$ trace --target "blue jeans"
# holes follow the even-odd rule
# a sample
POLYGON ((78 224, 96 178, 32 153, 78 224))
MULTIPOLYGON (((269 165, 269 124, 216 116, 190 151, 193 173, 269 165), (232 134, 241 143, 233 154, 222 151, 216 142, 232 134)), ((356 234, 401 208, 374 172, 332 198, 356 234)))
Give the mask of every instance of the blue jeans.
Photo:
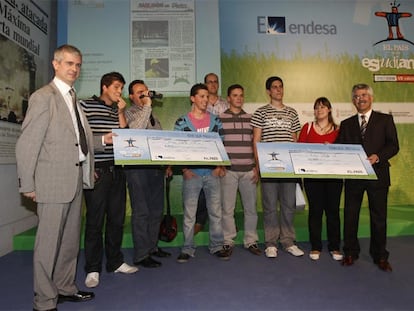
POLYGON ((294 225, 294 219, 296 207, 296 198, 295 194, 296 184, 294 181, 290 182, 282 181, 284 180, 261 179, 262 199, 263 215, 264 221, 265 241, 266 247, 273 246, 277 246, 278 242, 282 243, 283 248, 287 248, 293 245, 296 239, 294 225))
POLYGON ((257 243, 258 239, 257 228, 257 224, 258 218, 256 206, 257 196, 257 185, 252 180, 254 175, 253 170, 245 172, 226 170, 226 175, 221 180, 222 202, 222 222, 224 239, 224 243, 228 245, 234 245, 234 239, 236 238, 237 234, 234 216, 234 212, 236 204, 237 192, 240 192, 244 214, 244 237, 243 241, 246 248, 253 244, 257 243))
POLYGON ((193 257, 195 253, 194 234, 194 229, 198 200, 201 189, 203 189, 205 193, 207 209, 209 217, 209 249, 211 254, 223 248, 223 234, 221 220, 222 218, 221 209, 220 181, 219 177, 209 175, 201 176, 197 175, 189 179, 183 179, 183 190, 184 212, 183 228, 184 236, 184 245, 181 251, 193 257))

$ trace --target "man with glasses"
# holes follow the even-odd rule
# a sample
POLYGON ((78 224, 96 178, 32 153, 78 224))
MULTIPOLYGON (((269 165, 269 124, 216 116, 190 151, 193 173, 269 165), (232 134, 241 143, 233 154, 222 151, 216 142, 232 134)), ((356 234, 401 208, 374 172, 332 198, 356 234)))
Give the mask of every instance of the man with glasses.
POLYGON ((391 272, 392 268, 388 261, 389 253, 386 249, 387 205, 388 192, 390 184, 389 159, 398 153, 399 145, 396 128, 392 116, 372 110, 373 94, 372 88, 366 84, 357 84, 352 87, 352 101, 357 110, 357 114, 341 122, 339 135, 335 143, 352 144, 358 144, 362 145, 377 176, 378 180, 345 180, 344 234, 344 257, 341 265, 348 266, 353 265, 359 256, 360 248, 357 234, 360 210, 364 192, 367 192, 369 205, 371 233, 369 251, 374 262, 381 270, 391 272))

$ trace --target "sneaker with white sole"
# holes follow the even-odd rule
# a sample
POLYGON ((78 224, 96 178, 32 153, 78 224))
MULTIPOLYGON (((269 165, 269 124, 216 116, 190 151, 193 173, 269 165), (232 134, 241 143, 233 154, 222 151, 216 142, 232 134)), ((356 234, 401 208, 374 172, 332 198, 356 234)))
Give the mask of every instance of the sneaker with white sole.
POLYGON ((277 256, 277 248, 274 246, 270 246, 265 249, 265 254, 267 258, 276 258, 277 256))
POLYGON ((122 264, 122 265, 117 268, 114 272, 115 273, 119 273, 130 274, 134 273, 138 271, 138 268, 133 266, 131 266, 125 263, 122 264))
POLYGON ((313 261, 319 260, 320 256, 320 251, 314 251, 316 250, 312 251, 309 254, 310 259, 315 260, 313 261))
POLYGON ((286 251, 290 253, 292 255, 296 257, 303 256, 304 254, 304 252, 302 250, 297 247, 297 245, 293 245, 291 246, 287 248, 286 247, 286 251))
POLYGON ((85 286, 89 288, 93 288, 99 285, 99 273, 97 272, 92 272, 88 273, 86 278, 85 281, 85 286))
POLYGON ((337 261, 341 261, 343 258, 343 254, 338 251, 331 251, 330 253, 333 259, 337 261))

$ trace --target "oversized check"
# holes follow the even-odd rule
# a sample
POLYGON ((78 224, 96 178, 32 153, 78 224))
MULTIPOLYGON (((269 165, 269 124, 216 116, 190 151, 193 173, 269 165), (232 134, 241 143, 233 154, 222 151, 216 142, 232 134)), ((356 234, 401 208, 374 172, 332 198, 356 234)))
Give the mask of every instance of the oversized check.
POLYGON ((274 143, 257 143, 257 147, 260 172, 262 177, 267 178, 296 178, 300 177, 315 178, 329 178, 370 179, 378 179, 370 163, 367 159, 367 156, 361 145, 345 144, 325 144, 303 143, 274 143))
POLYGON ((220 136, 216 133, 211 132, 207 133, 176 131, 150 130, 135 129, 114 129, 113 131, 117 136, 113 136, 115 164, 120 165, 159 165, 163 164, 178 165, 230 165, 230 161, 226 152, 220 136))

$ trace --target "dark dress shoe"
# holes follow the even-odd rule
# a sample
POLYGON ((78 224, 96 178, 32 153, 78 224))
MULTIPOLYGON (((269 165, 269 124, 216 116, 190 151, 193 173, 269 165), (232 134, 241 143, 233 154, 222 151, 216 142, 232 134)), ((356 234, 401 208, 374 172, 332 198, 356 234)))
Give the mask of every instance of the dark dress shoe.
POLYGON ((78 292, 72 295, 63 295, 59 294, 58 299, 58 303, 62 303, 66 301, 69 302, 82 302, 90 300, 94 298, 95 296, 93 292, 79 291, 78 292))
POLYGON ((351 256, 344 256, 344 257, 341 263, 344 266, 349 266, 353 265, 355 261, 358 258, 355 258, 351 256))
POLYGON ((155 256, 161 258, 170 257, 171 255, 171 253, 165 251, 160 248, 158 248, 157 251, 155 251, 150 254, 151 256, 155 256))
POLYGON ((253 244, 249 246, 248 249, 252 254, 260 256, 262 252, 258 246, 257 244, 253 244))
POLYGON ((219 259, 224 260, 229 260, 231 255, 231 252, 228 250, 223 248, 223 249, 220 250, 215 252, 214 255, 218 257, 219 259))
POLYGON ((134 265, 138 265, 142 266, 146 268, 156 268, 161 266, 162 265, 161 262, 159 262, 155 260, 150 256, 149 256, 138 262, 134 262, 134 265))
POLYGON ((377 264, 380 269, 386 272, 391 272, 392 270, 392 268, 390 264, 387 260, 383 259, 381 260, 379 260, 379 262, 377 264))

